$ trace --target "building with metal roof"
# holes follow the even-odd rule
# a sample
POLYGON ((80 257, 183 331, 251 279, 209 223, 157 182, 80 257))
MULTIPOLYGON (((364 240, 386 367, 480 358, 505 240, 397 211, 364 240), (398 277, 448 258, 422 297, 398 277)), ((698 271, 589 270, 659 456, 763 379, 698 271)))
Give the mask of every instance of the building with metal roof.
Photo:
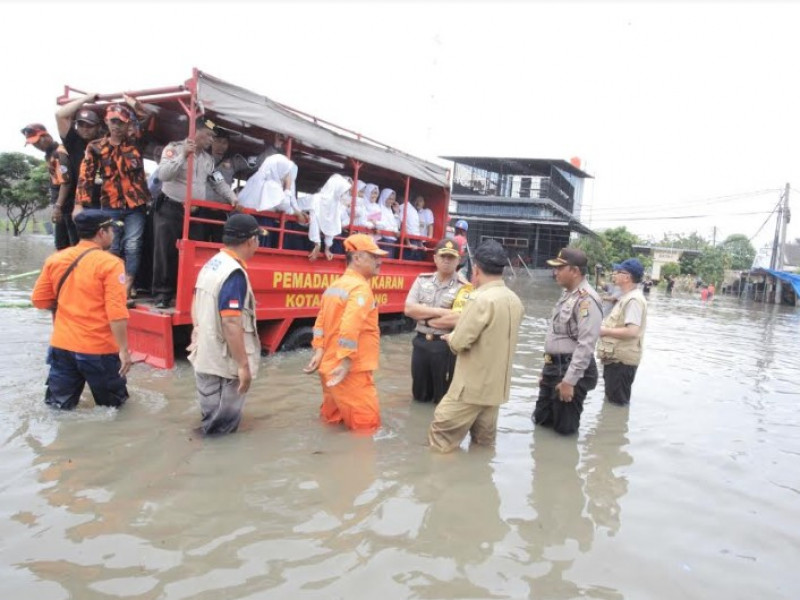
POLYGON ((545 260, 554 257, 560 248, 567 246, 572 232, 594 235, 592 231, 580 222, 584 180, 593 177, 581 169, 578 159, 572 160, 495 157, 449 156, 444 158, 454 163, 451 190, 451 215, 453 219, 464 219, 469 223, 468 240, 473 248, 486 239, 495 239, 504 245, 514 263, 536 268, 546 268, 545 260))

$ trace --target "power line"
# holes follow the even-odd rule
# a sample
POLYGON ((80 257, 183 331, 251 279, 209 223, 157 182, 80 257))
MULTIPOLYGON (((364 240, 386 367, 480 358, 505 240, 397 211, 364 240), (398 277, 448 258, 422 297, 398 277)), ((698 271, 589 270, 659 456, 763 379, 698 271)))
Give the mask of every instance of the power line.
MULTIPOLYGON (((598 219, 599 222, 615 222, 638 221, 678 220, 687 219, 695 219, 702 218, 719 217, 719 214, 702 214, 700 215, 664 216, 650 217, 615 218, 611 219, 598 219)), ((725 216, 739 216, 765 214, 769 212, 771 215, 773 211, 756 211, 752 212, 727 213, 725 216)))
POLYGON ((775 207, 770 213, 762 224, 758 229, 754 235, 749 238, 749 241, 752 241, 761 231, 766 225, 778 209, 781 203, 782 199, 778 201, 775 207))
POLYGON ((729 203, 734 199, 744 199, 774 193, 783 190, 775 189, 769 189, 732 195, 696 200, 684 203, 675 204, 643 205, 642 204, 634 205, 603 208, 593 207, 593 218, 595 213, 606 214, 625 213, 627 214, 646 213, 654 210, 678 208, 700 204, 705 206, 714 204, 729 203))

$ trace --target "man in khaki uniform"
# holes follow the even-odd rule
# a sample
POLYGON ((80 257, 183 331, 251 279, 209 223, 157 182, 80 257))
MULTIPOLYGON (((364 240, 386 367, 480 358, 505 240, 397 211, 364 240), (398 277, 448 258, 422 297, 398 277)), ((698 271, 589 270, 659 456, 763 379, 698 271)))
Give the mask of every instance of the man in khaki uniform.
POLYGON ((447 391, 455 369, 455 358, 443 336, 451 331, 457 323, 461 310, 455 306, 456 300, 473 289, 471 285, 456 272, 460 255, 457 245, 453 240, 443 239, 436 246, 433 253, 436 271, 431 273, 422 273, 416 279, 410 290, 405 303, 405 315, 417 321, 411 361, 412 393, 415 401, 438 403, 447 391))
POLYGON ((647 303, 639 286, 645 269, 639 260, 631 258, 613 266, 613 282, 621 289, 622 294, 614 308, 602 323, 598 348, 598 356, 603 364, 603 377, 605 385, 605 399, 614 404, 624 406, 629 404, 632 386, 642 354, 642 342, 646 325, 647 303))
POLYGON ((161 196, 155 200, 154 233, 153 293, 156 298, 156 308, 168 308, 175 296, 178 272, 178 251, 175 243, 183 236, 184 204, 187 196, 188 178, 187 174, 189 157, 194 155, 191 197, 197 200, 206 200, 209 188, 224 198, 235 208, 238 204, 236 196, 220 172, 216 170, 214 160, 209 152, 216 126, 209 120, 197 119, 195 138, 169 144, 164 148, 158 170, 158 177, 163 182, 161 196))
POLYGON ((596 386, 598 377, 594 353, 602 319, 602 306, 599 296, 586 280, 587 258, 583 251, 573 248, 563 248, 557 258, 546 261, 554 269, 556 282, 565 289, 555 307, 545 339, 544 365, 539 383, 539 394, 532 418, 536 424, 553 428, 556 432, 564 435, 574 433, 578 430, 585 397, 596 386))
POLYGON ((192 307, 193 332, 188 358, 195 370, 197 392, 202 418, 201 431, 205 434, 221 434, 235 432, 239 426, 246 394, 258 369, 260 358, 260 343, 256 325, 255 298, 247 272, 246 261, 253 257, 258 247, 258 237, 262 233, 253 215, 235 214, 224 224, 223 237, 224 248, 207 262, 198 274, 192 307))
POLYGON ((519 328, 524 312, 523 305, 517 295, 506 287, 502 278, 503 269, 508 259, 506 252, 496 240, 488 240, 479 246, 473 256, 473 283, 477 289, 472 294, 453 332, 444 337, 457 357, 455 372, 448 391, 437 407, 429 432, 429 442, 431 447, 442 452, 448 452, 457 448, 469 432, 474 444, 493 446, 495 441, 499 406, 508 400, 512 362, 516 346, 519 328))

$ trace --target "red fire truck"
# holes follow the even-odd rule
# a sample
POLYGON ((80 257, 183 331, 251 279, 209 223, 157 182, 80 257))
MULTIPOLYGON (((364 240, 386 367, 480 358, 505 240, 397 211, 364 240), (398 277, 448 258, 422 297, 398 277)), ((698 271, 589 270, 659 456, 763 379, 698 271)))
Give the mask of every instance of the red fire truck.
MULTIPOLYGON (((404 299, 418 273, 434 270, 429 248, 444 235, 448 216, 450 172, 446 169, 204 73, 195 69, 190 79, 178 86, 126 92, 142 102, 155 115, 144 155, 155 160, 165 144, 195 135, 195 118, 201 116, 230 132, 230 151, 245 157, 259 155, 277 134, 285 137, 284 151, 298 166, 297 193, 315 193, 333 173, 395 189, 399 204, 410 203, 420 194, 435 217, 432 237, 407 234, 403 225, 396 244, 399 251, 415 244, 417 260, 384 258, 381 274, 372 281, 384 331, 403 328, 404 299)), ((269 235, 277 238, 276 248, 260 248, 247 267, 256 296, 260 338, 265 352, 294 348, 311 342, 311 330, 324 289, 344 271, 344 255, 335 255, 333 259, 310 261, 306 251, 284 249, 286 236, 297 235, 296 217, 282 212, 253 212, 273 219, 269 235)), ((221 248, 217 243, 188 239, 190 222, 203 220, 192 215, 192 205, 227 210, 224 205, 191 198, 193 165, 190 161, 182 239, 178 241, 179 261, 178 283, 174 309, 156 309, 152 302, 142 298, 130 311, 129 342, 134 358, 163 369, 174 366, 174 345, 190 327, 193 290, 200 267, 221 248)), ((122 101, 122 93, 100 95, 94 108, 102 109, 105 102, 122 101)), ((84 92, 67 86, 58 102, 63 105, 84 92)), ((359 231, 353 224, 357 191, 354 185, 349 232, 359 231)))

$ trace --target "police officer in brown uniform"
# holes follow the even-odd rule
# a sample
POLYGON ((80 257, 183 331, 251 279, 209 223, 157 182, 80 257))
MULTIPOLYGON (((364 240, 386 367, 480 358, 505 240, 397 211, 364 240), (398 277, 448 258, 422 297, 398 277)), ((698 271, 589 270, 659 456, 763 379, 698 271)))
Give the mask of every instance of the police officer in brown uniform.
POLYGON ((560 434, 572 434, 578 430, 586 394, 597 386, 598 374, 594 353, 602 319, 602 306, 599 296, 586 280, 587 258, 583 251, 572 248, 563 248, 557 258, 547 261, 554 270, 556 281, 565 290, 556 304, 546 336, 544 362, 533 419, 536 424, 551 427, 560 434))
POLYGON ((153 292, 156 297, 156 308, 169 308, 176 292, 178 269, 178 252, 175 242, 182 237, 184 210, 188 182, 187 173, 189 156, 194 154, 191 196, 198 200, 207 200, 207 185, 234 207, 238 205, 236 196, 222 175, 215 169, 215 161, 209 152, 216 127, 213 122, 201 118, 196 121, 195 138, 168 144, 164 149, 158 171, 162 184, 162 194, 156 201, 156 210, 154 216, 154 243, 153 292))
POLYGON ((455 369, 455 356, 441 337, 452 330, 458 321, 459 311, 453 309, 460 292, 466 286, 471 287, 467 281, 456 272, 460 255, 457 243, 449 239, 443 239, 434 248, 434 261, 437 268, 436 272, 420 274, 410 289, 405 306, 405 315, 417 321, 416 330, 417 334, 413 341, 411 366, 413 398, 417 401, 438 403, 447 391, 455 369))

